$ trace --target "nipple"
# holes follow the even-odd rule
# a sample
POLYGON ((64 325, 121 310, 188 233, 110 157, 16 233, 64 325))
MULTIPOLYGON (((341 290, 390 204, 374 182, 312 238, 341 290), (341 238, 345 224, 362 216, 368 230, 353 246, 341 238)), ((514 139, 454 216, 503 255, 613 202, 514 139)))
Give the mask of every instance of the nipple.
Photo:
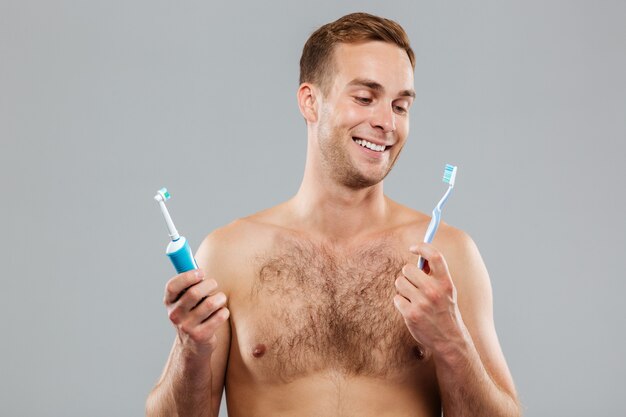
POLYGON ((425 356, 425 353, 423 349, 419 346, 414 346, 412 349, 414 355, 416 359, 421 360, 423 360, 425 356))
POLYGON ((255 358, 259 358, 263 356, 264 355, 266 350, 266 346, 263 344, 258 344, 254 349, 252 353, 255 358))

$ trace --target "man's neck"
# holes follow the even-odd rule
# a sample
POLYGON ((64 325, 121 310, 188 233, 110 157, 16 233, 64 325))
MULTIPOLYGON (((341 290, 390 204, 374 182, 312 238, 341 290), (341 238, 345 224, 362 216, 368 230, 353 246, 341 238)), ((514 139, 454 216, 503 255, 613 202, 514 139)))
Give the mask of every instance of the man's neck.
POLYGON ((322 179, 316 179, 308 178, 305 173, 305 177, 298 192, 290 202, 293 209, 293 213, 299 220, 300 224, 314 235, 333 241, 342 242, 347 242, 359 236, 376 230, 389 218, 389 206, 387 198, 383 195, 383 183, 381 182, 373 186, 356 190, 337 183, 328 178, 322 179))

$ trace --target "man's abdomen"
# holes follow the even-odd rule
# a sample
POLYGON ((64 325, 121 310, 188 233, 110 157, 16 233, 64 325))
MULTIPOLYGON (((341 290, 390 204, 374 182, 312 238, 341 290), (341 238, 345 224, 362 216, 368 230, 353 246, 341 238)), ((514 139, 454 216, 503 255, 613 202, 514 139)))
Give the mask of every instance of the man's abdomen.
POLYGON ((380 417, 384 416, 403 417, 440 417, 441 409, 436 384, 419 379, 407 380, 402 384, 382 379, 363 377, 348 377, 332 372, 323 372, 309 375, 286 384, 262 384, 248 383, 230 377, 226 388, 229 417, 269 416, 336 417, 380 417))

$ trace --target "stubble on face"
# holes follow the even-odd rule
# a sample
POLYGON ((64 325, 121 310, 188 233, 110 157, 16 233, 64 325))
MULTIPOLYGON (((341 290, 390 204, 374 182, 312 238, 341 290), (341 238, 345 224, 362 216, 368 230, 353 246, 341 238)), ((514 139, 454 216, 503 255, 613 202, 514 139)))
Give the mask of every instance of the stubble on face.
POLYGON ((320 113, 317 132, 319 148, 322 156, 321 161, 322 168, 338 183, 352 189, 360 189, 372 186, 379 183, 388 175, 396 161, 402 149, 398 149, 395 155, 392 155, 393 159, 375 173, 368 175, 357 167, 350 156, 349 149, 351 138, 348 131, 344 131, 341 127, 333 124, 331 111, 328 106, 323 106, 320 113))

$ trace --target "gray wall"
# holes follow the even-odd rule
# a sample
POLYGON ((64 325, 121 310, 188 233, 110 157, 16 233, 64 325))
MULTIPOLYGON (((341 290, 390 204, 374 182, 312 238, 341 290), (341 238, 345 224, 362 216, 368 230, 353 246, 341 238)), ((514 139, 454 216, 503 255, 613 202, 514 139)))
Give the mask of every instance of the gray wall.
POLYGON ((416 82, 418 98, 411 115, 412 129, 408 145, 385 186, 391 198, 428 213, 444 190, 439 177, 446 161, 460 165, 456 190, 444 214, 446 221, 469 232, 480 246, 494 286, 496 326, 528 416, 618 415, 623 408, 621 394, 626 390, 622 260, 625 244, 624 198, 626 119, 626 3, 619 1, 417 1, 233 2, 112 1, 62 1, 0 0, 0 177, 2 181, 0 327, 0 416, 141 416, 145 397, 161 371, 174 336, 161 302, 163 285, 174 272, 163 253, 168 237, 152 195, 164 185, 173 193, 170 209, 178 227, 195 248, 209 231, 235 218, 281 202, 296 192, 301 177, 305 153, 305 128, 295 103, 299 52, 313 29, 348 12, 362 10, 394 18, 406 27, 417 55, 416 82))

